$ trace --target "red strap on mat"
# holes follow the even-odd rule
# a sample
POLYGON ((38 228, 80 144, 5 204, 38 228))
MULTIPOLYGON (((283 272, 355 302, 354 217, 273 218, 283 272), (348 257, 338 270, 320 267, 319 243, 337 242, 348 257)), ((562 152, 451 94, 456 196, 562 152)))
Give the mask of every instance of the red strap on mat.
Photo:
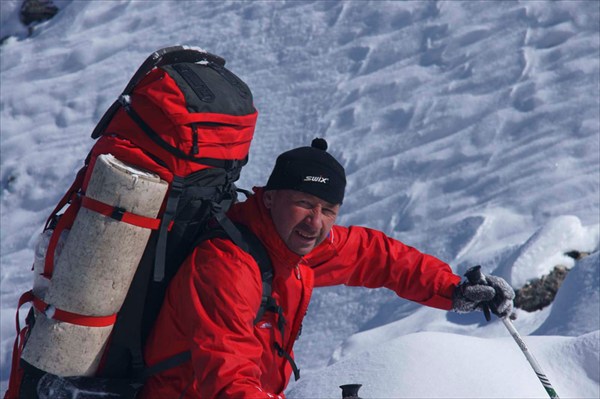
POLYGON ((60 218, 49 242, 45 263, 43 276, 49 279, 52 277, 54 264, 55 249, 61 234, 63 230, 71 227, 79 209, 79 205, 101 214, 129 224, 144 228, 155 230, 159 229, 161 220, 142 216, 128 212, 96 200, 90 197, 85 197, 73 196, 69 207, 60 218))
POLYGON ((66 311, 52 307, 42 300, 34 296, 32 301, 35 308, 46 315, 46 317, 76 325, 91 327, 105 327, 113 325, 116 321, 117 314, 106 316, 87 316, 66 311), (50 313, 50 309, 52 309, 53 313, 50 313))
POLYGON ((50 279, 52 275, 54 266, 55 250, 61 234, 66 229, 70 229, 73 223, 79 209, 79 199, 77 196, 73 196, 69 207, 59 219, 50 239, 45 259, 43 277, 50 279))
POLYGON ((24 293, 23 293, 19 299, 17 308, 16 313, 16 323, 15 323, 17 334, 17 339, 21 331, 19 317, 19 311, 21 307, 25 304, 29 302, 32 302, 35 297, 34 296, 32 290, 30 290, 24 293))
POLYGON ((54 216, 68 203, 74 198, 74 196, 81 187, 87 169, 87 165, 79 170, 74 181, 71 186, 64 195, 59 202, 56 207, 50 215, 47 220, 44 229, 48 229, 54 216))
POLYGON ((23 377, 24 371, 20 364, 20 360, 23 350, 25 342, 25 338, 29 329, 28 325, 24 326, 23 329, 20 328, 19 313, 20 308, 25 304, 32 301, 34 297, 31 290, 24 293, 19 299, 16 314, 16 321, 15 325, 17 334, 14 342, 11 363, 11 368, 8 386, 8 388, 3 399, 15 399, 19 398, 22 379, 23 377))
POLYGON ((160 219, 146 217, 125 211, 119 208, 102 202, 89 197, 82 197, 82 206, 101 214, 129 224, 148 229, 157 230, 160 226, 160 219))

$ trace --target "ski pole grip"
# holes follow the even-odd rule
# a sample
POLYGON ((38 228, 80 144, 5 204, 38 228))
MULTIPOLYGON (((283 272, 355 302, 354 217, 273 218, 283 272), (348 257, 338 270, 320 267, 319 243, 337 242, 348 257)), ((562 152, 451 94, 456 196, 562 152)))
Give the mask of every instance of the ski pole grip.
POLYGON ((358 391, 362 386, 362 384, 347 384, 345 385, 341 385, 340 387, 342 390, 342 398, 347 399, 360 399, 358 395, 358 391))
POLYGON ((481 271, 481 267, 482 266, 479 265, 469 268, 465 274, 465 276, 471 284, 485 284, 487 283, 483 274, 481 271))
MULTIPOLYGON (((464 275, 471 284, 478 284, 487 285, 487 281, 486 281, 485 277, 481 271, 481 265, 470 267, 464 275)), ((486 303, 482 303, 482 307, 486 321, 490 321, 491 319, 490 306, 486 303)))

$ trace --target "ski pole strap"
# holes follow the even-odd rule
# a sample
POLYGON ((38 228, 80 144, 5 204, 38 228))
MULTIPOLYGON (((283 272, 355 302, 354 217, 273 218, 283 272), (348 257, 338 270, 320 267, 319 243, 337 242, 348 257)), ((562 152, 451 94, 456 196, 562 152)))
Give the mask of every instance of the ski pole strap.
POLYGON ((119 221, 139 227, 156 230, 160 227, 161 221, 160 219, 146 217, 129 212, 122 208, 110 205, 94 199, 90 197, 84 196, 82 199, 82 206, 86 208, 119 221))
POLYGON ((62 310, 48 304, 44 301, 32 294, 32 298, 31 301, 34 307, 48 318, 77 325, 91 327, 105 327, 112 326, 116 321, 116 314, 105 316, 88 316, 62 310))

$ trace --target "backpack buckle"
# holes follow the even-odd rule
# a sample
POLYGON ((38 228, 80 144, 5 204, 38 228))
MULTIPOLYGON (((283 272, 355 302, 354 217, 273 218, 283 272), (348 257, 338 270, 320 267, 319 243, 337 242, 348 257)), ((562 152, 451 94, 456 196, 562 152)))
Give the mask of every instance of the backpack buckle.
POLYGON ((126 209, 119 207, 114 207, 110 217, 118 221, 120 221, 122 220, 125 213, 126 213, 126 209))

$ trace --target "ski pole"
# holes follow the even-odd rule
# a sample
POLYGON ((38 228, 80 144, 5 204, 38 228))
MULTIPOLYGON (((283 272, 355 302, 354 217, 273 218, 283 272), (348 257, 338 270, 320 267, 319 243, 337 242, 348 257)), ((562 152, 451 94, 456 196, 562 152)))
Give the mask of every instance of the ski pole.
MULTIPOLYGON (((559 399, 559 397, 537 361, 526 345, 524 341, 507 315, 501 318, 503 323, 523 353, 536 374, 541 383, 551 399, 559 399)), ((487 285, 485 277, 480 271, 481 266, 475 266, 466 271, 465 276, 471 284, 482 284, 487 285)), ((483 306, 484 315, 487 321, 491 320, 490 311, 490 306, 486 302, 483 306)))

